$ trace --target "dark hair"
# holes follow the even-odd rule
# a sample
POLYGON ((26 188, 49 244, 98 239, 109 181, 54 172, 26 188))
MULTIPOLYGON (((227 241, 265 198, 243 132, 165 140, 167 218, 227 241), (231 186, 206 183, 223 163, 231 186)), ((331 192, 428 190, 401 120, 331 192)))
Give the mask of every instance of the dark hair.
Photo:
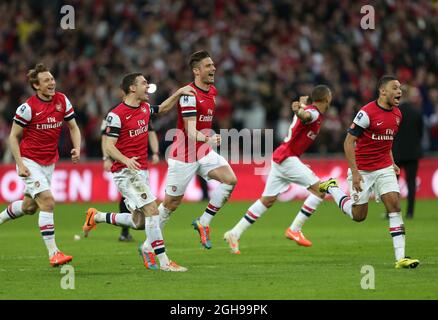
POLYGON ((312 90, 311 94, 311 98, 313 102, 323 101, 330 93, 331 91, 329 87, 325 85, 318 85, 312 90))
POLYGON ((129 86, 136 84, 135 83, 136 78, 144 75, 141 73, 137 72, 135 73, 131 73, 124 76, 122 80, 121 88, 125 94, 129 94, 130 92, 129 86))
POLYGON ((392 75, 383 75, 379 80, 377 85, 377 89, 378 91, 380 90, 382 86, 384 86, 389 82, 394 80, 398 80, 397 77, 396 77, 392 75))
POLYGON ((39 84, 38 74, 40 73, 49 71, 49 70, 43 63, 39 63, 37 64, 36 64, 34 69, 29 70, 28 75, 27 73, 28 80, 33 90, 37 90, 34 86, 35 84, 39 84))
POLYGON ((203 50, 199 51, 192 53, 189 59, 189 65, 191 69, 198 67, 199 62, 206 58, 211 57, 207 51, 206 50, 203 50))

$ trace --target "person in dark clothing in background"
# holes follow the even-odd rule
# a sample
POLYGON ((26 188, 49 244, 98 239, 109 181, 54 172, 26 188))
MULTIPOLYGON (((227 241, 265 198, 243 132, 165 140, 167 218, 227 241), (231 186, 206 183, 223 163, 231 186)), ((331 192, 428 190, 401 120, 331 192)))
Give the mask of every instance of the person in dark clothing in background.
POLYGON ((408 89, 407 101, 399 106, 402 114, 402 119, 397 136, 395 138, 393 146, 393 151, 394 161, 400 169, 404 169, 405 173, 408 190, 408 199, 406 214, 406 218, 413 218, 416 189, 416 178, 419 164, 419 160, 422 156, 422 146, 423 128, 424 124, 421 107, 422 105, 421 96, 419 90, 414 87, 408 89))

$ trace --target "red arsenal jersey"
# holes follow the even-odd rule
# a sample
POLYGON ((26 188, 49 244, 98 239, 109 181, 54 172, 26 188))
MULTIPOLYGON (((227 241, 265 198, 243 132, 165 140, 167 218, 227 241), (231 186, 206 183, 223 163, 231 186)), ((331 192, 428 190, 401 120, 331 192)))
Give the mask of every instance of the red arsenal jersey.
POLYGON ((56 92, 50 101, 45 101, 41 99, 36 95, 31 96, 27 101, 17 108, 14 118, 15 123, 23 127, 23 136, 20 142, 20 150, 21 156, 32 160, 43 166, 54 164, 59 158, 58 149, 58 143, 64 121, 68 121, 74 118, 74 111, 70 102, 66 96, 60 92, 56 92))
POLYGON ((398 131, 399 125, 402 119, 402 115, 398 107, 393 107, 390 111, 379 106, 376 101, 373 101, 362 107, 356 116, 349 130, 349 133, 358 137, 356 142, 355 153, 358 170, 373 171, 391 166, 393 162, 390 155, 394 138, 398 131))
POLYGON ((321 114, 315 106, 309 105, 304 108, 304 110, 310 112, 312 116, 312 120, 304 124, 296 115, 294 118, 290 126, 288 136, 284 140, 284 142, 273 152, 273 161, 280 164, 287 158, 293 156, 299 157, 306 151, 316 138, 319 132, 323 118, 321 114))
MULTIPOLYGON (((114 146, 127 158, 138 157, 137 161, 140 165, 141 170, 147 170, 148 143, 148 131, 150 115, 159 111, 157 106, 151 106, 147 103, 143 102, 137 107, 132 107, 124 103, 121 103, 109 112, 106 121, 106 136, 119 138, 114 146)), ((126 167, 125 165, 115 160, 111 168, 111 172, 116 172, 126 167)))
POLYGON ((177 131, 174 137, 172 147, 168 157, 185 162, 194 162, 200 159, 206 155, 211 151, 211 147, 206 143, 198 141, 196 142, 189 140, 184 127, 184 117, 196 117, 196 129, 206 135, 210 135, 215 108, 215 96, 217 95, 217 91, 214 86, 210 86, 210 90, 206 91, 199 88, 193 83, 189 84, 196 90, 196 96, 182 96, 177 105, 178 116, 177 131))

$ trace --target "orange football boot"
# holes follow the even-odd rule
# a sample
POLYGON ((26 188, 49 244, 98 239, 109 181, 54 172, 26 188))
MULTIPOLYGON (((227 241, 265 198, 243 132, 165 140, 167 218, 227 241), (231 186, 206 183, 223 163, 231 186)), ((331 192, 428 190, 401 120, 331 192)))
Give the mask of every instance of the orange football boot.
POLYGON ((86 213, 86 219, 84 224, 82 228, 84 233, 84 237, 87 237, 90 231, 94 229, 96 229, 96 223, 94 219, 95 214, 97 213, 97 209, 93 208, 89 208, 86 213))
POLYGON ((293 231, 289 228, 286 229, 285 235, 287 238, 292 240, 296 242, 298 245, 308 247, 312 246, 312 242, 305 238, 302 232, 300 231, 293 231))
POLYGON ((61 251, 57 251, 50 259, 50 262, 51 266, 56 267, 67 263, 71 261, 72 261, 73 257, 72 256, 64 255, 61 251))

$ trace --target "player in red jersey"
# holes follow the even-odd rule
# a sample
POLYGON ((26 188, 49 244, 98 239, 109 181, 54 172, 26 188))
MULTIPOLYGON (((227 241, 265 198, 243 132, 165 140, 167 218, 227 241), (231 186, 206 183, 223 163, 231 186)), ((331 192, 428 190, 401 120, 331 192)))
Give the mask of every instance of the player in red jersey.
POLYGON ((189 86, 181 88, 159 106, 152 106, 147 102, 149 98, 147 92, 149 86, 147 81, 141 73, 133 73, 124 77, 122 81, 122 89, 126 95, 122 103, 111 110, 106 119, 107 125, 106 132, 107 136, 104 147, 106 154, 114 160, 111 169, 114 181, 119 191, 125 199, 126 206, 133 213, 110 213, 100 212, 93 208, 88 208, 83 229, 85 236, 99 223, 106 222, 113 225, 126 226, 135 229, 145 229, 147 240, 140 246, 139 251, 142 256, 145 267, 154 270, 158 269, 155 260, 155 256, 158 258, 161 270, 183 272, 188 270, 167 258, 163 237, 159 225, 159 218, 155 197, 150 190, 149 183, 147 156, 148 156, 148 128, 151 114, 164 113, 170 110, 181 95, 195 95, 193 88, 189 86))
MULTIPOLYGON (((105 172, 110 172, 114 161, 107 154, 104 147, 107 138, 106 133, 107 123, 106 118, 102 120, 101 131, 101 148, 103 156, 103 168, 105 172)), ((150 121, 148 130, 149 142, 150 147, 152 152, 152 156, 151 163, 156 165, 159 161, 159 144, 157 135, 153 126, 153 122, 150 121)), ((123 226, 119 237, 119 241, 125 242, 129 242, 133 241, 133 237, 129 232, 130 227, 123 226)), ((121 197, 119 204, 119 212, 130 212, 128 208, 126 207, 125 198, 121 197)))
POLYGON ((306 106, 307 96, 301 97, 299 102, 295 100, 291 105, 295 116, 289 129, 289 133, 282 144, 274 151, 270 170, 262 197, 250 206, 243 218, 230 230, 224 234, 224 238, 228 243, 232 253, 240 254, 239 243, 241 235, 275 203, 279 194, 287 190, 291 183, 295 183, 308 189, 311 193, 306 199, 300 211, 290 226, 286 229, 285 236, 303 246, 311 246, 311 242, 302 235, 301 229, 306 220, 311 216, 324 199, 325 193, 319 191, 320 180, 309 167, 301 162, 300 157, 314 141, 319 133, 324 114, 330 106, 332 95, 330 89, 323 85, 317 85, 310 94, 314 104, 306 106))
POLYGON ((177 209, 182 199, 187 186, 192 178, 197 174, 206 180, 213 179, 219 181, 220 185, 214 190, 208 205, 203 214, 192 222, 193 228, 199 232, 202 246, 207 249, 211 249, 210 232, 210 223, 214 216, 225 203, 230 196, 237 182, 237 178, 227 161, 210 147, 220 145, 221 141, 220 135, 210 135, 211 128, 216 105, 215 100, 217 93, 214 83, 215 66, 207 51, 198 51, 191 55, 189 64, 194 76, 194 81, 189 84, 197 92, 196 96, 184 96, 180 98, 178 105, 178 119, 177 130, 168 159, 168 171, 164 201, 159 205, 160 217, 160 225, 162 229, 172 213, 177 209))
POLYGON ((80 156, 81 135, 75 120, 73 107, 67 97, 62 93, 55 91, 56 85, 55 79, 47 68, 42 64, 37 64, 35 68, 29 71, 28 76, 31 87, 37 92, 17 109, 9 138, 10 148, 16 162, 18 175, 22 178, 25 184, 24 197, 22 201, 16 201, 9 205, 0 215, 0 224, 12 219, 18 218, 26 214, 32 215, 40 208, 38 221, 41 234, 48 250, 50 265, 55 266, 64 264, 72 260, 72 256, 64 255, 58 248, 55 241, 54 214, 55 201, 50 190, 51 180, 55 164, 59 158, 58 151, 58 143, 63 123, 67 123, 73 145, 71 152, 72 163, 78 163, 80 156))
POLYGON ((368 211, 368 203, 370 195, 373 191, 377 201, 382 201, 389 215, 390 233, 392 237, 396 260, 395 268, 414 268, 418 266, 419 260, 410 258, 405 256, 405 230, 401 214, 399 185, 396 176, 401 171, 394 162, 392 151, 393 140, 397 132, 402 119, 402 115, 398 107, 402 93, 400 82, 393 76, 383 76, 378 83, 379 96, 377 100, 371 102, 361 108, 348 131, 344 144, 344 150, 349 164, 348 179, 350 194, 350 198, 339 188, 335 180, 331 179, 321 184, 320 190, 330 193, 342 211, 355 221, 360 222, 366 219, 368 211))

